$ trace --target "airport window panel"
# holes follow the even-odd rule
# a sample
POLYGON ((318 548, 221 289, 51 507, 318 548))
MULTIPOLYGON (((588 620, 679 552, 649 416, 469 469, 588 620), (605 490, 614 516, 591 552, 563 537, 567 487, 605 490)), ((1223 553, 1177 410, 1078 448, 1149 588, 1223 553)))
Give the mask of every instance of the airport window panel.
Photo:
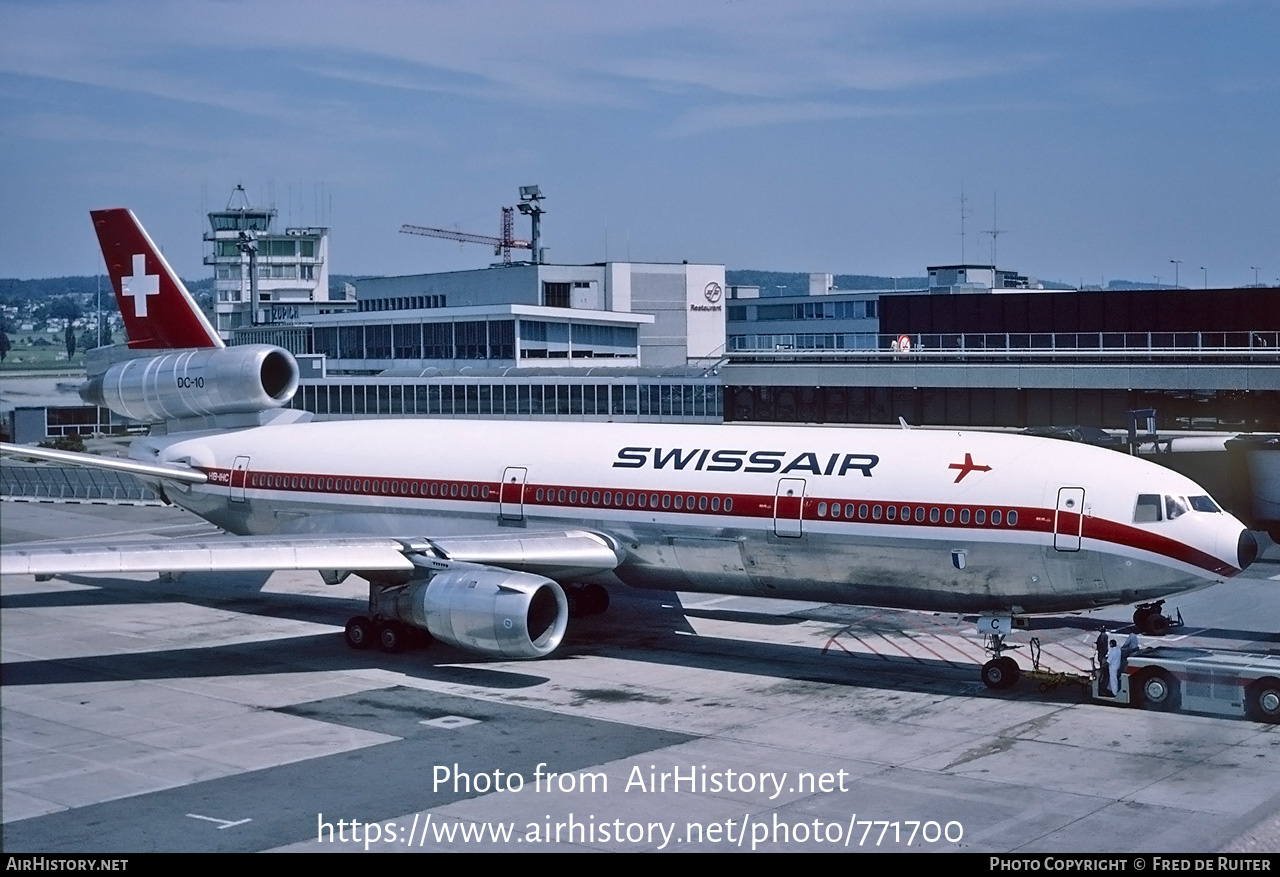
POLYGON ((450 359, 454 358, 453 324, 448 322, 428 323, 422 324, 424 355, 425 359, 450 359))
POLYGON ((483 321, 463 321, 455 324, 455 335, 456 357, 460 359, 488 359, 487 340, 487 323, 483 321))
POLYGON ((638 411, 638 387, 634 385, 627 385, 622 388, 623 392, 623 414, 635 416, 638 411))
POLYGON ((315 352, 333 358, 338 358, 339 352, 338 331, 337 327, 316 327, 314 331, 314 338, 315 352))
POLYGON ((364 359, 364 326, 343 326, 338 328, 338 358, 347 359, 364 359))
POLYGON ((514 320, 504 320, 502 321, 491 321, 488 325, 490 351, 489 356, 494 359, 514 359, 514 320))
POLYGON ((514 388, 516 395, 516 413, 522 415, 530 414, 532 410, 530 396, 531 388, 527 385, 521 385, 514 388))
POLYGON ((372 359, 389 359, 391 355, 391 325, 373 325, 365 327, 365 337, 366 357, 372 359))
POLYGON ((555 396, 556 404, 555 413, 561 415, 570 414, 569 389, 571 388, 567 385, 557 385, 555 388, 555 396))
MULTIPOLYGON (((478 411, 481 416, 491 416, 493 413, 493 404, 492 385, 484 384, 477 387, 478 392, 479 406, 478 411)), ((499 412, 501 410, 499 397, 499 412)))
POLYGON ((580 385, 569 385, 569 413, 575 415, 581 415, 583 412, 583 387, 580 385))
POLYGON ((393 331, 393 337, 394 357, 398 359, 421 359, 423 354, 422 335, 422 325, 418 323, 410 323, 406 324, 396 324, 392 327, 393 331))

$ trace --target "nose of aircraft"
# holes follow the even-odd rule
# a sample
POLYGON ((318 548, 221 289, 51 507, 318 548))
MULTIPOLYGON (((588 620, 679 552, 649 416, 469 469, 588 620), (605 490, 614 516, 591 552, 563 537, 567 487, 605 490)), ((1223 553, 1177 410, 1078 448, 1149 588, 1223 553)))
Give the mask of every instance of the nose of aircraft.
POLYGON ((1252 564, 1258 555, 1258 543, 1252 532, 1245 529, 1240 532, 1237 543, 1237 564, 1239 569, 1243 570, 1252 564))

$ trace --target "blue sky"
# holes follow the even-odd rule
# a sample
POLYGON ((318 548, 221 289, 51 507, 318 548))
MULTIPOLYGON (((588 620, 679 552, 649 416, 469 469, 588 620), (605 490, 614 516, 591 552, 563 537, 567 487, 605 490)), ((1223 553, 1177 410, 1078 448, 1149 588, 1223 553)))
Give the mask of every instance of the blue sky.
POLYGON ((965 258, 989 260, 994 197, 998 196, 999 264, 1044 278, 1093 284, 1116 278, 1170 282, 1178 258, 1182 285, 1232 285, 1280 280, 1280 5, 1270 0, 749 0, 618 2, 203 2, 0 0, 0 277, 94 274, 101 266, 87 212, 96 207, 132 206, 183 276, 200 278, 205 210, 222 206, 240 181, 257 204, 274 203, 284 222, 332 226, 331 271, 356 274, 399 274, 484 266, 491 250, 396 233, 403 222, 498 234, 500 206, 515 204, 519 185, 537 183, 545 194, 544 241, 552 261, 636 260, 722 262, 731 268, 907 275, 961 258, 961 191, 967 196, 965 258))

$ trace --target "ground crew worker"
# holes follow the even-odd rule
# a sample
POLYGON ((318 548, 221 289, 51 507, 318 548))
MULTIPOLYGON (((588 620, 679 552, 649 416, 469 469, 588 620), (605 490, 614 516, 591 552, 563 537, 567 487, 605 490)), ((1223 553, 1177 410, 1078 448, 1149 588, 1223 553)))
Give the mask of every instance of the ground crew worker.
POLYGON ((1122 658, 1122 651, 1118 639, 1111 637, 1109 641, 1107 659, 1112 696, 1118 696, 1120 684, 1119 682, 1122 658))

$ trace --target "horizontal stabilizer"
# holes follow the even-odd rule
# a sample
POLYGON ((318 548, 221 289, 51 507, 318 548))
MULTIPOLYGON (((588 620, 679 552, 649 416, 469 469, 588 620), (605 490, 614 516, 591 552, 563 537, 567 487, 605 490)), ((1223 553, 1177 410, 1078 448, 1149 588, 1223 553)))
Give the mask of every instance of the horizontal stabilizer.
POLYGON ((121 458, 103 457, 91 454, 42 448, 34 448, 6 443, 0 443, 0 454, 12 456, 23 456, 47 461, 120 472, 147 478, 155 478, 193 484, 202 484, 208 482, 208 476, 202 472, 177 465, 151 464, 121 458))

